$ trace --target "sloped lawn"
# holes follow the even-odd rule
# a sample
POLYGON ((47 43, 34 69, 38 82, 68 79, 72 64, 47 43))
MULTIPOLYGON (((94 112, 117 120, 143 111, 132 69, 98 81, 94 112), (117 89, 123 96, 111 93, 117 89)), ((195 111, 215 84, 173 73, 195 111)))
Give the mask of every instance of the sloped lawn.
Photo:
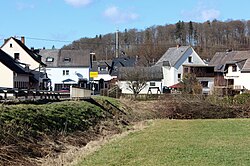
POLYGON ((250 119, 227 119, 225 120, 155 120, 152 125, 142 131, 131 133, 125 137, 109 143, 98 151, 88 156, 79 163, 78 166, 92 165, 127 165, 135 166, 134 165, 179 165, 229 165, 250 165, 250 119))

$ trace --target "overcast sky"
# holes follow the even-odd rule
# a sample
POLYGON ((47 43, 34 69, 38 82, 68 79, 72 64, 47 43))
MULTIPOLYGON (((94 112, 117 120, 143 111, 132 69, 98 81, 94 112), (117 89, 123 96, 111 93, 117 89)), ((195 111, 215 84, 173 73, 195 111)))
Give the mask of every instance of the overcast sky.
POLYGON ((157 25, 173 24, 180 20, 187 21, 204 22, 202 21, 217 19, 223 21, 230 19, 239 19, 250 20, 250 1, 248 0, 188 0, 1 0, 0 11, 1 16, 0 33, 0 44, 3 44, 3 39, 12 36, 26 36, 26 45, 29 47, 43 48, 42 47, 50 48, 54 45, 58 48, 82 37, 95 37, 95 35, 110 33, 114 32, 117 28, 121 31, 132 28, 144 29, 150 26, 157 25), (50 39, 48 40, 37 40, 39 39, 50 39))

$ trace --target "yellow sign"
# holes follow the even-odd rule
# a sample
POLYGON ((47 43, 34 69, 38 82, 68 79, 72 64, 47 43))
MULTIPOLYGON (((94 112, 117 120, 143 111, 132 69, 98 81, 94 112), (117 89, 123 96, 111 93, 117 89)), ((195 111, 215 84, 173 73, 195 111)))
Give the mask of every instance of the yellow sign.
POLYGON ((90 78, 94 78, 98 77, 98 72, 90 72, 90 78))

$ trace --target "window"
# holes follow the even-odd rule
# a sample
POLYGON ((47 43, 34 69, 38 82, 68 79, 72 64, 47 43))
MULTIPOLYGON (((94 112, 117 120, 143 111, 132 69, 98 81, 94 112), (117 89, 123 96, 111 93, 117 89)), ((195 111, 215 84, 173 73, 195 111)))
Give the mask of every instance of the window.
POLYGON ((155 82, 150 82, 150 86, 155 86, 155 82))
POLYGON ((10 44, 10 48, 12 48, 13 47, 11 42, 10 44))
POLYGON ((19 53, 14 53, 14 59, 16 60, 20 60, 20 58, 19 53))
POLYGON ((202 81, 200 82, 203 88, 209 87, 208 86, 208 81, 202 81))
POLYGON ((103 66, 97 68, 99 69, 97 70, 102 71, 107 71, 107 68, 103 66))
POLYGON ((232 67, 232 72, 237 72, 237 67, 238 66, 234 65, 232 67))
POLYGON ((188 67, 184 67, 184 73, 188 73, 188 67))
POLYGON ((178 79, 181 79, 181 74, 178 74, 178 79))
POLYGON ((190 57, 192 56, 188 57, 188 62, 191 63, 192 63, 192 57, 190 57))
POLYGON ((65 59, 64 57, 64 62, 70 62, 71 60, 71 58, 66 57, 65 59))
POLYGON ((63 75, 69 75, 69 70, 63 70, 63 75))
POLYGON ((46 60, 46 62, 53 62, 54 60, 55 59, 51 57, 47 57, 46 60))

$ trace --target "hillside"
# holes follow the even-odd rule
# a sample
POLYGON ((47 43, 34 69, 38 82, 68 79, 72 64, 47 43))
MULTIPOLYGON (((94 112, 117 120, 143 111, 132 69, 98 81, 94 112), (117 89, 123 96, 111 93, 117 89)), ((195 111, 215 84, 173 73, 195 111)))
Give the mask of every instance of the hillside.
MULTIPOLYGON (((226 22, 215 20, 211 22, 209 21, 203 23, 191 22, 184 22, 180 21, 175 24, 155 25, 142 30, 134 29, 127 29, 119 31, 119 47, 120 55, 126 54, 127 56, 137 57, 141 65, 147 66, 155 63, 169 47, 174 47, 178 44, 183 45, 192 45, 200 56, 205 59, 211 59, 214 54, 219 51, 234 50, 250 50, 250 21, 238 20, 227 20, 226 22)), ((82 38, 75 41, 71 44, 63 47, 63 49, 85 49, 96 53, 97 59, 101 60, 110 59, 115 57, 115 33, 110 33, 108 34, 98 35, 94 38, 82 38)))

